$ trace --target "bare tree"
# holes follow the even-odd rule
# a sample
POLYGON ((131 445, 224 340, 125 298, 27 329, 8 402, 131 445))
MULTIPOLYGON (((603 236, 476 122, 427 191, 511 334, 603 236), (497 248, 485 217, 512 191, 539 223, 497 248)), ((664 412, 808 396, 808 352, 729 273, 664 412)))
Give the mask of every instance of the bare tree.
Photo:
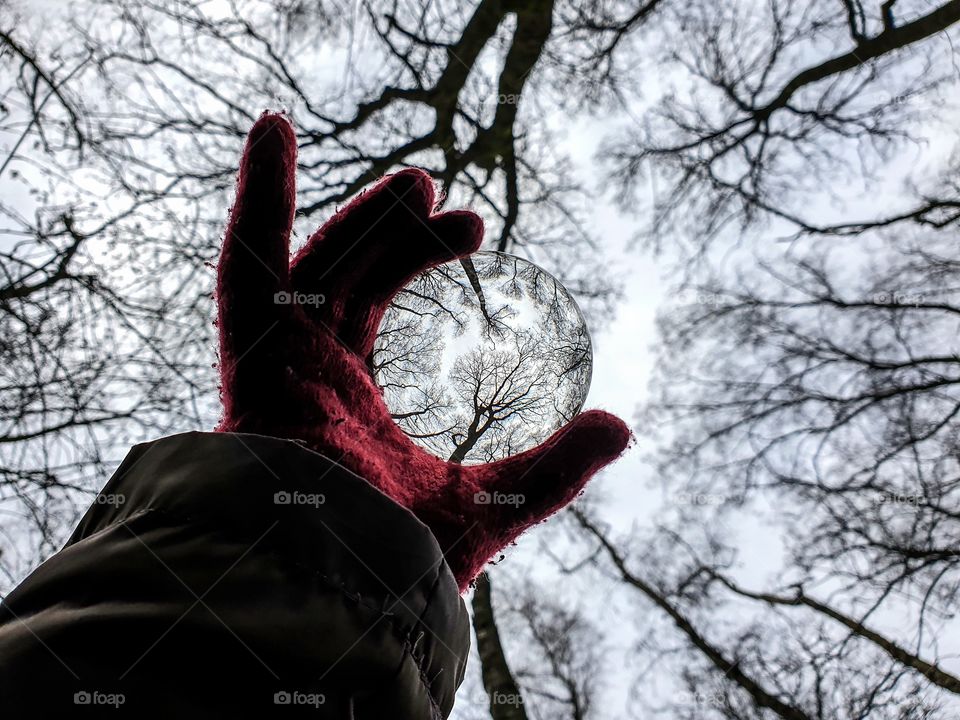
POLYGON ((524 704, 524 700, 507 660, 493 608, 491 584, 486 572, 478 577, 472 601, 474 615, 473 622, 481 663, 483 684, 489 698, 490 717, 494 720, 527 720, 528 716, 524 704))
MULTIPOLYGON (((706 563, 679 534, 661 526, 642 538, 616 539, 590 514, 574 509, 574 519, 600 548, 600 556, 592 552, 588 561, 661 612, 666 625, 651 630, 643 648, 673 670, 674 687, 656 702, 643 693, 638 704, 648 712, 683 718, 724 718, 742 720, 774 717, 796 720, 836 718, 938 718, 951 716, 927 688, 926 681, 937 675, 933 665, 918 664, 918 657, 901 649, 891 654, 889 642, 859 625, 858 633, 840 619, 843 613, 822 612, 827 606, 814 602, 801 605, 811 612, 803 617, 782 612, 784 604, 741 589, 727 580, 719 569, 730 561, 714 553, 706 563), (642 558, 631 562, 626 553, 642 546, 642 558), (682 638, 681 651, 663 635, 682 638), (751 606, 738 608, 736 600, 759 601, 751 606), (725 622, 716 622, 722 612, 725 622)), ((949 682, 949 673, 936 678, 949 682)))
POLYGON ((753 279, 741 275, 735 286, 704 284, 700 294, 711 302, 688 305, 664 324, 668 351, 680 362, 663 366, 672 380, 649 411, 654 418, 673 418, 674 438, 662 456, 663 468, 675 468, 689 492, 716 493, 743 503, 761 495, 790 500, 782 516, 790 529, 794 565, 803 578, 829 573, 864 603, 867 616, 893 593, 921 597, 919 629, 927 613, 949 613, 957 597, 958 496, 955 478, 958 460, 955 419, 959 410, 957 353, 950 340, 960 328, 950 238, 924 237, 920 242, 891 241, 884 254, 877 248, 870 263, 882 266, 851 287, 829 249, 804 252, 787 268, 764 267, 753 279), (704 359, 698 366, 686 363, 690 351, 704 359), (752 348, 749 358, 733 350, 743 346, 752 348))
POLYGON ((891 232, 856 237, 856 246, 812 238, 801 245, 728 254, 724 267, 710 262, 702 280, 688 288, 662 316, 659 372, 640 426, 659 429, 658 474, 673 493, 673 516, 653 536, 673 548, 686 548, 687 560, 669 559, 631 566, 623 549, 595 526, 587 528, 602 543, 623 580, 671 613, 681 611, 689 627, 675 620, 695 649, 723 674, 710 695, 710 711, 720 717, 752 717, 729 698, 730 680, 748 692, 751 705, 785 717, 908 717, 950 717, 959 686, 950 648, 940 642, 949 633, 958 595, 957 453, 958 369, 955 345, 958 317, 955 245, 952 233, 930 230, 907 235, 891 232), (730 576, 742 549, 726 529, 760 516, 755 532, 785 543, 785 556, 764 587, 751 586, 730 576), (707 641, 705 629, 719 616, 740 629, 740 634, 707 641), (751 668, 750 682, 764 678, 758 695, 726 668, 751 668), (759 619, 745 626, 729 606, 753 605, 739 616, 759 619))
POLYGON ((608 562, 606 574, 657 607, 682 645, 650 638, 643 651, 681 660, 673 668, 687 691, 655 708, 671 717, 950 717, 957 701, 953 648, 940 641, 951 632, 957 596, 956 398, 956 193, 955 130, 937 134, 938 112, 950 113, 956 78, 953 44, 960 4, 771 1, 764 6, 691 4, 666 6, 660 20, 675 38, 660 44, 662 67, 677 68, 690 83, 668 86, 646 109, 642 121, 606 145, 612 180, 625 203, 636 204, 644 179, 654 178, 658 204, 641 236, 682 265, 684 282, 661 314, 657 374, 637 425, 654 440, 657 475, 672 494, 662 523, 641 536, 618 537, 584 515, 581 527, 608 562), (764 584, 738 580, 738 559, 745 553, 733 530, 742 525, 786 549, 764 584), (903 152, 936 141, 948 149, 931 163, 898 163, 903 152))
POLYGON ((954 165, 944 178, 908 174, 897 189, 902 197, 892 208, 877 208, 873 215, 824 221, 809 212, 811 200, 826 194, 841 202, 848 184, 881 180, 888 161, 908 146, 924 142, 931 117, 946 104, 946 89, 956 81, 949 32, 960 18, 960 3, 952 0, 932 7, 887 2, 770 0, 764 7, 749 3, 673 5, 666 25, 680 40, 662 44, 661 63, 681 69, 691 83, 679 92, 665 92, 648 110, 642 122, 608 145, 607 157, 623 200, 632 204, 647 175, 658 179, 657 205, 644 235, 659 248, 671 229, 690 239, 685 250, 696 253, 730 226, 743 229, 776 220, 795 234, 848 236, 883 227, 916 224, 942 228, 956 223, 960 206, 954 165))
POLYGON ((522 624, 522 637, 530 639, 533 652, 517 670, 517 675, 526 695, 539 711, 538 716, 548 718, 569 718, 573 720, 584 720, 597 716, 604 672, 607 668, 604 658, 603 632, 587 619, 579 608, 567 606, 556 598, 552 598, 542 585, 526 583, 522 589, 514 590, 507 604, 522 624))
POLYGON ((606 658, 605 634, 568 598, 554 597, 546 586, 498 567, 493 573, 497 580, 497 599, 494 603, 489 572, 480 577, 472 599, 475 631, 490 714, 493 718, 530 718, 539 720, 569 718, 581 720, 603 716, 604 673, 611 667, 606 658), (494 623, 494 606, 497 610, 494 623))
MULTIPOLYGON (((158 195, 107 197, 111 182, 87 170, 107 156, 78 82, 94 65, 90 49, 66 49, 62 55, 48 55, 0 29, 7 85, 0 101, 0 130, 6 142, 0 173, 6 192, 0 207, 0 332, 3 381, 0 386, 0 507, 5 516, 1 566, 5 585, 24 575, 38 560, 56 550, 115 462, 115 448, 144 433, 158 433, 186 418, 197 420, 202 397, 210 393, 204 377, 211 360, 203 356, 208 322, 194 311, 202 304, 187 287, 163 283, 164 273, 188 262, 196 245, 185 241, 171 260, 162 241, 148 247, 124 247, 130 233, 141 236, 149 207, 158 195)), ((164 234, 173 239, 186 229, 181 225, 164 234)))

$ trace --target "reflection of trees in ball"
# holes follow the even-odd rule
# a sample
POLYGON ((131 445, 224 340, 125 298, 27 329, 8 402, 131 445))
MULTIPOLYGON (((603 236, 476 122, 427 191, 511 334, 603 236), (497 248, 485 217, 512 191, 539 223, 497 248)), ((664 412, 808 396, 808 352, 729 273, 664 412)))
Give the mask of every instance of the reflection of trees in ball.
POLYGON ((592 369, 592 353, 589 337, 580 312, 569 294, 552 276, 527 261, 503 253, 481 252, 462 262, 446 264, 416 278, 397 296, 382 323, 373 358, 373 369, 395 419, 408 434, 435 454, 459 462, 486 462, 506 457, 538 444, 578 412, 586 396, 592 369))
POLYGON ((543 343, 529 336, 514 334, 515 347, 502 350, 492 350, 482 347, 458 358, 450 376, 453 392, 457 395, 455 431, 450 434, 455 447, 450 459, 461 463, 473 450, 484 459, 495 459, 518 451, 530 430, 551 422, 551 396, 555 378, 547 363, 537 362, 543 343), (513 420, 518 415, 523 421, 523 434, 513 420))

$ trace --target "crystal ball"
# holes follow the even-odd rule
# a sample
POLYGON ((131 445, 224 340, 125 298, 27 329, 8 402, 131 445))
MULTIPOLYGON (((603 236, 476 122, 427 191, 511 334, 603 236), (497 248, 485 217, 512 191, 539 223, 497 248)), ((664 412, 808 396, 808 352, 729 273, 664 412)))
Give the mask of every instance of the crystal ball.
POLYGON ((416 277, 396 295, 381 323, 372 358, 373 372, 393 418, 416 443, 439 457, 463 464, 485 463, 505 458, 538 445, 575 416, 584 405, 592 374, 592 346, 584 318, 574 299, 556 278, 528 260, 502 252, 482 251, 461 260, 446 263, 416 277))

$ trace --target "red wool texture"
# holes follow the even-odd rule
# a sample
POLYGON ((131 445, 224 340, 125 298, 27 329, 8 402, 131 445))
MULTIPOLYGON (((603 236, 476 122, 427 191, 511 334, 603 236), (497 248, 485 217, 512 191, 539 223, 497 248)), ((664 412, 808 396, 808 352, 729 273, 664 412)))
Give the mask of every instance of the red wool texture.
POLYGON ((251 129, 241 161, 237 189, 218 267, 217 294, 223 417, 217 431, 254 433, 297 440, 349 469, 412 512, 434 532, 462 592, 490 559, 528 528, 572 502, 592 475, 621 454, 631 438, 627 426, 615 416, 596 410, 582 413, 536 448, 490 464, 463 466, 440 459, 414 444, 392 419, 370 371, 371 352, 381 319, 395 293, 420 271, 474 252, 482 243, 483 221, 471 211, 434 212, 434 184, 427 173, 410 168, 381 179, 372 189, 362 193, 316 231, 291 263, 288 250, 295 207, 296 136, 289 122, 279 114, 264 114, 251 129), (476 503, 475 495, 481 491, 523 495, 526 501, 519 506, 476 503))

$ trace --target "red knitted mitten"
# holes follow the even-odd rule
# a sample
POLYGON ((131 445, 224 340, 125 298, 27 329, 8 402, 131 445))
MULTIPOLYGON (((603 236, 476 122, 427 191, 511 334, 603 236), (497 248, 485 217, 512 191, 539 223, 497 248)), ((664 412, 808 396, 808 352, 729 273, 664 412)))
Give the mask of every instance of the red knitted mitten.
POLYGON ((381 319, 394 294, 415 275, 433 266, 473 253, 482 242, 483 224, 470 210, 434 214, 434 187, 429 175, 410 168, 386 177, 346 206, 316 232, 290 263, 289 240, 295 207, 296 136, 286 118, 266 113, 252 126, 242 158, 237 189, 218 269, 221 394, 225 413, 217 431, 254 433, 299 440, 357 474, 412 512, 434 532, 462 591, 488 560, 528 528, 570 503, 590 477, 624 451, 631 433, 621 420, 603 411, 583 412, 537 447, 495 463, 467 466, 447 462, 416 446, 392 419, 370 371, 371 352, 381 319), (474 496, 481 491, 524 495, 525 503, 518 505, 477 503, 474 496))

